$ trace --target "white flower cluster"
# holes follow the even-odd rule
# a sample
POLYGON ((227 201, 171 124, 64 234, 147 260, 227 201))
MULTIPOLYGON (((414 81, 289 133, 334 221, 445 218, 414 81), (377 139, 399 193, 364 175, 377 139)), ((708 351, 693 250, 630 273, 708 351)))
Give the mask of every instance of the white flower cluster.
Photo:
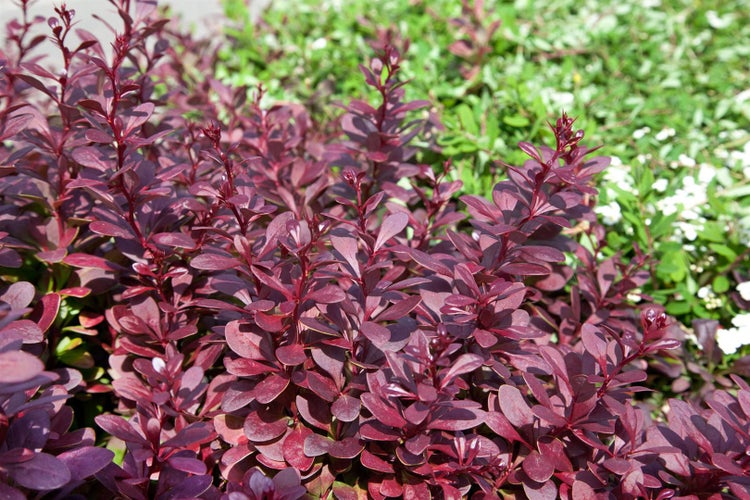
MULTIPOLYGON (((725 354, 734 354, 741 346, 750 344, 750 313, 743 313, 734 317, 732 320, 733 327, 726 329, 720 328, 716 334, 716 340, 718 345, 725 354)), ((745 281, 737 285, 736 289, 744 301, 750 301, 750 281, 745 281)))
POLYGON ((616 199, 617 195, 616 191, 608 186, 615 186, 622 190, 637 194, 637 190, 635 186, 634 180, 631 174, 629 165, 624 165, 619 157, 612 156, 610 165, 604 172, 603 176, 607 186, 607 198, 611 201, 607 204, 600 204, 595 207, 595 211, 601 218, 604 225, 616 225, 622 218, 621 208, 616 199))
MULTIPOLYGON (((716 175, 716 168, 708 164, 701 164, 698 170, 697 180, 692 174, 682 178, 682 186, 675 190, 674 194, 660 199, 656 203, 656 210, 666 215, 679 214, 679 221, 675 222, 676 236, 683 240, 695 241, 699 232, 703 229, 704 218, 703 211, 707 204, 708 198, 707 191, 709 185, 716 175)), ((678 161, 682 166, 691 167, 696 166, 695 159, 682 155, 678 161)))
POLYGON ((750 344, 750 313, 745 313, 735 316, 732 321, 733 327, 726 329, 720 328, 716 334, 716 340, 719 347, 725 354, 733 354, 742 346, 750 344))
POLYGON ((711 310, 717 309, 721 307, 722 303, 722 299, 718 296, 716 294, 710 286, 703 286, 697 291, 697 296, 703 300, 705 305, 706 309, 711 310))

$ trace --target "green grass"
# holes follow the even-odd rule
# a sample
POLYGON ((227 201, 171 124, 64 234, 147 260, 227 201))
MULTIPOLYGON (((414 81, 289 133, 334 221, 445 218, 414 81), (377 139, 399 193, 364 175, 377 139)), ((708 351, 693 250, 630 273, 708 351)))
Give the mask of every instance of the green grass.
POLYGON ((696 318, 714 318, 727 328, 743 308, 731 298, 739 282, 750 279, 750 197, 750 12, 744 1, 626 0, 485 1, 486 12, 473 22, 479 35, 474 43, 485 51, 482 56, 459 57, 449 50, 451 44, 470 35, 450 22, 451 17, 472 21, 458 0, 428 0, 337 1, 303 0, 274 2, 259 27, 248 24, 243 0, 225 0, 227 13, 238 22, 228 31, 233 41, 224 51, 220 77, 237 84, 266 86, 268 101, 301 101, 320 119, 332 109, 329 103, 363 95, 365 87, 357 67, 374 53, 367 42, 377 37, 377 28, 391 28, 398 46, 406 38, 411 40, 403 73, 410 80, 406 97, 431 100, 447 130, 438 135, 442 153, 422 157, 436 166, 451 156, 466 193, 487 195, 503 173, 494 160, 518 163, 525 159, 515 146, 520 141, 550 140, 545 121, 554 120, 562 109, 577 118, 590 146, 603 145, 602 154, 615 157, 600 186, 599 212, 608 229, 608 240, 612 249, 631 256, 633 241, 656 259, 650 284, 644 290, 688 326, 696 318), (491 37, 485 36, 494 20, 502 23, 491 37), (464 76, 473 66, 476 74, 467 80, 464 76))

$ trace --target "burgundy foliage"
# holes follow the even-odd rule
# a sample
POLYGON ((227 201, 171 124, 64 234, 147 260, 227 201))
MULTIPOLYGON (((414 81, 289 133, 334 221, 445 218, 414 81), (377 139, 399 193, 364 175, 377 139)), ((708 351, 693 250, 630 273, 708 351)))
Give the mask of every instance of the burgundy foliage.
MULTIPOLYGON (((314 498, 676 498, 750 497, 750 387, 737 376, 732 387, 716 390, 709 383, 699 398, 670 399, 663 409, 648 406, 650 380, 680 376, 683 331, 655 305, 636 309, 625 298, 647 279, 647 255, 626 262, 607 251, 605 233, 594 217, 595 177, 609 162, 581 144, 583 134, 565 114, 552 125, 553 147, 519 144, 530 159, 522 166, 506 166, 507 176, 486 198, 462 195, 448 165, 422 165, 412 141, 425 124, 418 118, 427 101, 404 101, 400 51, 388 43, 361 72, 378 99, 349 102, 337 124, 317 124, 299 104, 262 105, 262 89, 231 88, 212 78, 213 46, 176 33, 155 11, 156 0, 109 0, 122 17, 111 46, 74 27, 74 12, 61 5, 49 20, 23 18, 7 26, 7 47, 0 54, 0 445, 0 497, 15 498, 36 494, 145 498, 277 499, 314 498), (33 49, 46 38, 30 38, 30 28, 43 22, 61 57, 49 62, 33 49), (100 434, 80 423, 94 421, 100 434)), ((481 59, 481 40, 468 38, 452 47, 474 65, 481 59)))

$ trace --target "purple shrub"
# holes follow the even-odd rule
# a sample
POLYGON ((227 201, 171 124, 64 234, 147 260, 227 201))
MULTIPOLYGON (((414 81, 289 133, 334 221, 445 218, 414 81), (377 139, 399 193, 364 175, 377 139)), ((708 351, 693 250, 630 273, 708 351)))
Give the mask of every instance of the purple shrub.
MULTIPOLYGON (((109 56, 90 34, 78 32, 84 42, 71 45, 74 13, 63 5, 47 23, 63 63, 57 72, 32 50, 44 39, 27 40, 30 27, 44 20, 10 23, 0 71, 0 405, 0 492, 12 499, 32 494, 92 496, 96 487, 125 498, 451 498, 709 498, 750 496, 749 430, 750 388, 737 376, 732 389, 707 390, 656 408, 650 389, 679 377, 683 369, 682 331, 658 306, 633 307, 626 298, 646 280, 647 255, 626 261, 608 251, 604 230, 594 217, 595 177, 609 162, 582 145, 583 134, 565 114, 551 125, 554 147, 519 144, 530 159, 522 166, 505 165, 507 176, 488 197, 460 196, 461 184, 450 180, 450 165, 422 165, 412 141, 426 125, 415 114, 429 103, 405 100, 399 73, 402 51, 381 39, 382 51, 360 70, 376 101, 351 100, 336 123, 316 123, 299 104, 262 105, 262 89, 231 88, 211 77, 214 47, 175 32, 155 11, 155 1, 109 0, 122 19, 109 56)), ((479 65, 481 52, 468 58, 479 65)))

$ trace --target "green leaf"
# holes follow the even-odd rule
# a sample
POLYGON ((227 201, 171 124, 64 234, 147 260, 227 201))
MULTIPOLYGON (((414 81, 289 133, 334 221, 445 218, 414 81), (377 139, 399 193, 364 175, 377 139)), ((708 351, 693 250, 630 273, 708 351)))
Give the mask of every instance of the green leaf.
POLYGON ((715 293, 722 294, 728 291, 730 287, 730 282, 728 278, 724 275, 720 275, 715 277, 712 283, 712 287, 715 293))
POLYGON ((669 303, 664 307, 667 313, 674 316, 678 316, 689 313, 691 309, 690 305, 686 302, 682 301, 674 301, 669 303))
POLYGON ((479 135, 479 128, 474 118, 473 112, 469 106, 465 104, 460 104, 456 109, 456 113, 458 116, 463 129, 469 134, 476 136, 479 135))
POLYGON ((712 243, 708 245, 710 249, 717 254, 727 258, 729 261, 733 261, 737 258, 737 253, 732 249, 728 246, 723 244, 717 243, 712 243))
POLYGON ((516 114, 517 115, 507 116, 503 117, 503 122, 507 125, 517 128, 522 128, 526 127, 531 123, 529 119, 522 115, 516 114))

